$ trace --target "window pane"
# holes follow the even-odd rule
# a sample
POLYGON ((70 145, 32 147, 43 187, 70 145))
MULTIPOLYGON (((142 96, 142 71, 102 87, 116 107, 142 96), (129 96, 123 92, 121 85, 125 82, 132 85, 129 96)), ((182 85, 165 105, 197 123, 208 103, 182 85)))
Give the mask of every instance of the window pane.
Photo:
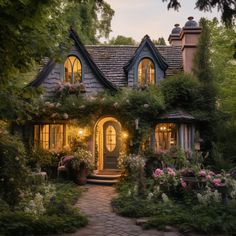
POLYGON ((61 149, 63 146, 63 125, 50 125, 50 149, 61 149))
POLYGON ((64 64, 64 78, 65 82, 74 83, 81 81, 82 77, 82 69, 81 64, 79 60, 79 59, 74 56, 69 56, 66 60, 64 64))
POLYGON ((138 70, 138 81, 139 85, 143 86, 149 84, 155 84, 155 70, 153 62, 149 59, 145 58, 139 63, 138 70))
POLYGON ((113 126, 109 125, 106 130, 106 148, 109 149, 107 150, 111 152, 115 149, 116 145, 116 131, 113 126))
POLYGON ((40 146, 45 149, 49 149, 49 125, 40 125, 40 146))
POLYGON ((35 147, 39 146, 39 125, 34 125, 34 145, 35 147))
POLYGON ((64 69, 64 78, 65 82, 71 82, 72 80, 72 63, 70 59, 71 58, 67 58, 66 62, 65 60, 64 69))
POLYGON ((176 124, 172 123, 161 123, 163 124, 158 124, 156 127, 155 133, 156 143, 157 150, 167 150, 171 148, 171 146, 175 146, 177 143, 177 128, 176 124))

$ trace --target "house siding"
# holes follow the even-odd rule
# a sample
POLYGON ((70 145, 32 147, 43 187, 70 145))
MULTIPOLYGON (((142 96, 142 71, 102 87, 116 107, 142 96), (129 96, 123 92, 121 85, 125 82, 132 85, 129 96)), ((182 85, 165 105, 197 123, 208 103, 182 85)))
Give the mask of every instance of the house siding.
MULTIPOLYGON (((89 94, 94 94, 98 92, 104 91, 105 87, 104 86, 96 77, 90 67, 86 62, 84 58, 81 54, 76 48, 77 47, 72 47, 72 48, 68 55, 74 55, 79 58, 82 66, 82 81, 85 87, 86 92, 89 96, 89 94)), ((44 97, 46 98, 53 97, 57 88, 58 84, 63 81, 64 77, 64 65, 62 64, 56 64, 54 68, 43 82, 41 85, 44 90, 44 97)))

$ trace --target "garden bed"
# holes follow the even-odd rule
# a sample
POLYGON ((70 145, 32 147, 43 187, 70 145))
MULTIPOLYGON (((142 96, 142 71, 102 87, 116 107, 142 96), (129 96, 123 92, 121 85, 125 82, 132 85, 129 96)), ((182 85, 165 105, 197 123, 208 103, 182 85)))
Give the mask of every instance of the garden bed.
POLYGON ((206 169, 202 169, 199 164, 193 167, 181 168, 177 170, 169 167, 160 168, 156 168, 152 176, 145 176, 143 169, 145 165, 142 157, 138 156, 135 158, 128 158, 126 164, 127 177, 118 185, 117 189, 119 193, 118 197, 112 200, 112 206, 115 212, 123 216, 138 218, 146 217, 148 220, 141 225, 145 228, 156 228, 159 230, 167 230, 170 226, 178 229, 182 232, 195 232, 209 234, 214 234, 235 235, 236 229, 236 181, 224 172, 216 173, 206 169), (186 172, 191 173, 191 176, 186 176, 186 172))
POLYGON ((77 228, 84 227, 87 223, 87 219, 74 205, 77 201, 82 191, 75 185, 69 183, 45 184, 36 187, 35 191, 22 193, 22 201, 16 206, 14 211, 9 209, 8 205, 2 201, 0 204, 1 211, 0 216, 0 234, 7 235, 39 235, 57 233, 64 233, 75 232, 77 228))

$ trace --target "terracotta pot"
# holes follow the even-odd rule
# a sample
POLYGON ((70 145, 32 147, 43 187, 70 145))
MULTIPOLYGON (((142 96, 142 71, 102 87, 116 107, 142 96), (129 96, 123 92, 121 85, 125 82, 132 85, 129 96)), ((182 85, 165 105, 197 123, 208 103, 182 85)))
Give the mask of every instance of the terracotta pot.
POLYGON ((76 176, 75 183, 79 185, 85 185, 87 183, 87 179, 88 171, 86 168, 82 168, 81 171, 80 169, 76 176))

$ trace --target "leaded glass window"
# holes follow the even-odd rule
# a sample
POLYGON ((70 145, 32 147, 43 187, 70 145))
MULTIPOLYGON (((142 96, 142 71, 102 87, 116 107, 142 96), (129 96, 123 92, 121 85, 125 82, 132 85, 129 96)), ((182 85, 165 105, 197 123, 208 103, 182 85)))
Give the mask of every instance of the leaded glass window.
POLYGON ((151 59, 145 58, 144 59, 143 58, 139 64, 138 69, 138 84, 143 87, 143 86, 151 84, 155 84, 155 69, 154 64, 151 59))
POLYGON ((115 128, 111 125, 109 125, 106 129, 106 147, 109 152, 111 152, 115 149, 116 145, 116 132, 115 128))
POLYGON ((80 60, 77 57, 73 56, 69 56, 66 60, 64 64, 64 81, 67 82, 72 83, 81 82, 82 80, 82 68, 80 60))

